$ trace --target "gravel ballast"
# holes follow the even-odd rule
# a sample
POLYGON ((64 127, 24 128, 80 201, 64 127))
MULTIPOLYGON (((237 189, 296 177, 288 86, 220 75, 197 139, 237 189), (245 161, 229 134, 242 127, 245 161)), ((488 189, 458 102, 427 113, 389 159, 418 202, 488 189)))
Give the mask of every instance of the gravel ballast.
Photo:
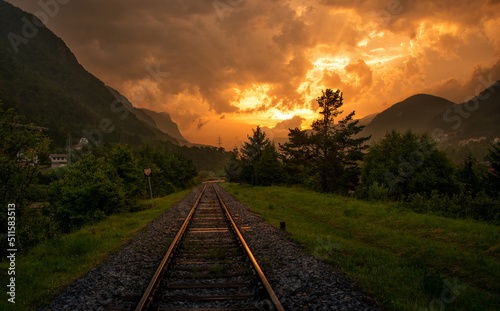
POLYGON ((41 310, 50 311, 69 310, 73 311, 82 310, 104 310, 108 306, 127 306, 137 303, 126 300, 128 296, 132 301, 134 296, 141 296, 174 237, 199 195, 202 188, 197 187, 176 204, 159 216, 138 233, 106 262, 97 267, 71 285, 48 306, 41 310), (122 299, 115 298, 122 297, 122 299))
MULTIPOLYGON (((377 302, 368 295, 360 291, 341 274, 337 272, 329 265, 305 253, 300 245, 288 239, 286 233, 268 224, 261 218, 223 189, 217 186, 219 192, 239 227, 251 227, 251 230, 240 230, 280 300, 285 310, 381 310, 377 302)), ((122 250, 111 256, 108 261, 94 269, 71 285, 48 306, 41 310, 47 311, 64 310, 104 310, 108 307, 133 306, 141 296, 168 247, 198 196, 202 188, 201 186, 192 191, 184 198, 153 221, 123 246, 122 250)))
POLYGON ((219 186, 218 191, 239 227, 251 226, 251 231, 242 230, 242 234, 260 265, 278 297, 286 310, 381 310, 376 301, 371 297, 358 289, 341 274, 334 271, 333 267, 305 253, 300 245, 288 239, 286 233, 268 224, 258 215, 251 211, 249 207, 240 202, 233 196, 219 186))

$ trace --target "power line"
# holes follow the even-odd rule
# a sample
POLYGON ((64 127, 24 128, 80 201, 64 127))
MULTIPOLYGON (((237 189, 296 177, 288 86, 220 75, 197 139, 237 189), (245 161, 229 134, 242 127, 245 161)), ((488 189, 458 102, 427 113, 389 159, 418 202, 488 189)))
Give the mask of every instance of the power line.
POLYGON ((222 148, 222 141, 221 136, 218 136, 217 141, 218 148, 222 148))

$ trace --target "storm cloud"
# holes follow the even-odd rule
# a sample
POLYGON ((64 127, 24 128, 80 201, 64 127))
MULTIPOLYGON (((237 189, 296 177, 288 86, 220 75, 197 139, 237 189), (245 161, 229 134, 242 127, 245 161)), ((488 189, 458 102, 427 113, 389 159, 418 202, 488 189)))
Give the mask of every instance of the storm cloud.
MULTIPOLYGON (((249 116, 244 122, 256 124, 273 118, 271 111, 281 111, 298 116, 297 110, 310 108, 314 112, 314 100, 325 87, 338 88, 344 92, 344 102, 361 116, 382 110, 383 103, 393 103, 419 92, 428 91, 457 101, 457 87, 461 98, 476 91, 478 75, 500 79, 497 67, 500 49, 499 1, 453 1, 343 0, 209 1, 203 0, 181 1, 88 0, 84 1, 69 1, 47 20, 47 26, 65 41, 86 69, 129 98, 137 106, 170 113, 183 131, 196 131, 212 119, 222 121, 241 119, 246 115, 262 115, 261 119, 252 121, 249 116)), ((33 13, 43 10, 43 5, 57 0, 34 2, 10 0, 13 4, 33 13)), ((266 125, 271 127, 283 119, 278 119, 266 125)))

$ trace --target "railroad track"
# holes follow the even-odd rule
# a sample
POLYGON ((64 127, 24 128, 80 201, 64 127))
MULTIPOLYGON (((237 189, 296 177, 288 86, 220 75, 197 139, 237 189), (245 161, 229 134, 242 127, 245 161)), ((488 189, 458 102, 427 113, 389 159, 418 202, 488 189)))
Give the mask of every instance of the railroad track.
POLYGON ((218 192, 214 184, 205 184, 204 188, 171 245, 149 284, 135 310, 179 311, 198 310, 217 310, 221 311, 240 310, 284 310, 270 285, 247 245, 218 192))

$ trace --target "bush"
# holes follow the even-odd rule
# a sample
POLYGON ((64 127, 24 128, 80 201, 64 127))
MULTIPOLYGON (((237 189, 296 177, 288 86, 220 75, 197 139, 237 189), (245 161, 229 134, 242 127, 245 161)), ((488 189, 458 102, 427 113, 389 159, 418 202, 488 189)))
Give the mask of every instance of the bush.
POLYGON ((435 190, 450 195, 460 192, 460 185, 457 180, 454 167, 451 161, 445 153, 437 149, 435 144, 429 136, 415 134, 410 131, 402 134, 393 130, 371 147, 364 157, 363 171, 362 178, 366 187, 376 182, 390 189, 390 196, 397 199, 417 193, 423 193, 428 196, 435 190))
POLYGON ((423 195, 418 193, 414 193, 409 195, 401 201, 400 206, 408 208, 413 210, 416 212, 421 213, 425 213, 429 211, 429 203, 427 198, 423 195))
POLYGON ((420 213, 425 213, 429 212, 448 217, 469 218, 480 220, 496 224, 500 224, 500 200, 489 197, 484 193, 480 193, 474 197, 469 193, 465 193, 451 196, 433 192, 431 196, 427 196, 420 194, 412 194, 406 197, 400 204, 400 206, 408 208, 420 213))
MULTIPOLYGON (((155 197, 169 194, 175 191, 175 189, 184 189, 190 185, 192 181, 198 174, 191 160, 179 154, 170 154, 154 148, 144 147, 138 151, 137 157, 143 168, 151 168, 151 181, 155 197)), ((149 187, 147 178, 143 176, 142 189, 147 189, 147 197, 149 197, 149 187)))
POLYGON ((171 183, 170 182, 166 182, 163 186, 163 193, 164 195, 168 195, 174 193, 176 191, 174 185, 171 183))
POLYGON ((389 193, 389 189, 383 185, 375 181, 369 187, 367 193, 369 200, 376 201, 384 201, 388 199, 389 193))
POLYGON ((142 185, 143 172, 140 168, 137 160, 133 153, 132 149, 127 146, 118 145, 105 155, 106 161, 115 169, 118 176, 121 180, 123 184, 125 195, 125 204, 128 206, 129 210, 135 210, 140 209, 138 200, 144 195, 145 189, 142 185))
POLYGON ((91 154, 85 156, 76 164, 71 167, 65 175, 63 180, 56 183, 61 183, 58 188, 58 192, 53 203, 56 208, 55 219, 63 231, 68 232, 71 228, 80 226, 87 222, 101 220, 104 216, 125 209, 125 194, 123 190, 123 184, 113 167, 106 163, 103 158, 97 159, 91 154))
POLYGON ((466 212, 467 216, 475 219, 479 219, 492 222, 500 225, 500 200, 492 198, 488 196, 483 192, 480 192, 474 199, 470 198, 467 208, 466 212))
POLYGON ((254 184, 262 186, 270 186, 274 184, 282 182, 284 173, 282 165, 278 158, 278 153, 273 145, 269 144, 270 145, 265 146, 260 157, 254 165, 254 184))
POLYGON ((46 205, 39 208, 27 208, 23 210, 22 216, 22 220, 19 224, 18 233, 19 247, 23 252, 39 243, 54 237, 58 232, 57 226, 54 221, 52 213, 50 211, 50 206, 46 205))

